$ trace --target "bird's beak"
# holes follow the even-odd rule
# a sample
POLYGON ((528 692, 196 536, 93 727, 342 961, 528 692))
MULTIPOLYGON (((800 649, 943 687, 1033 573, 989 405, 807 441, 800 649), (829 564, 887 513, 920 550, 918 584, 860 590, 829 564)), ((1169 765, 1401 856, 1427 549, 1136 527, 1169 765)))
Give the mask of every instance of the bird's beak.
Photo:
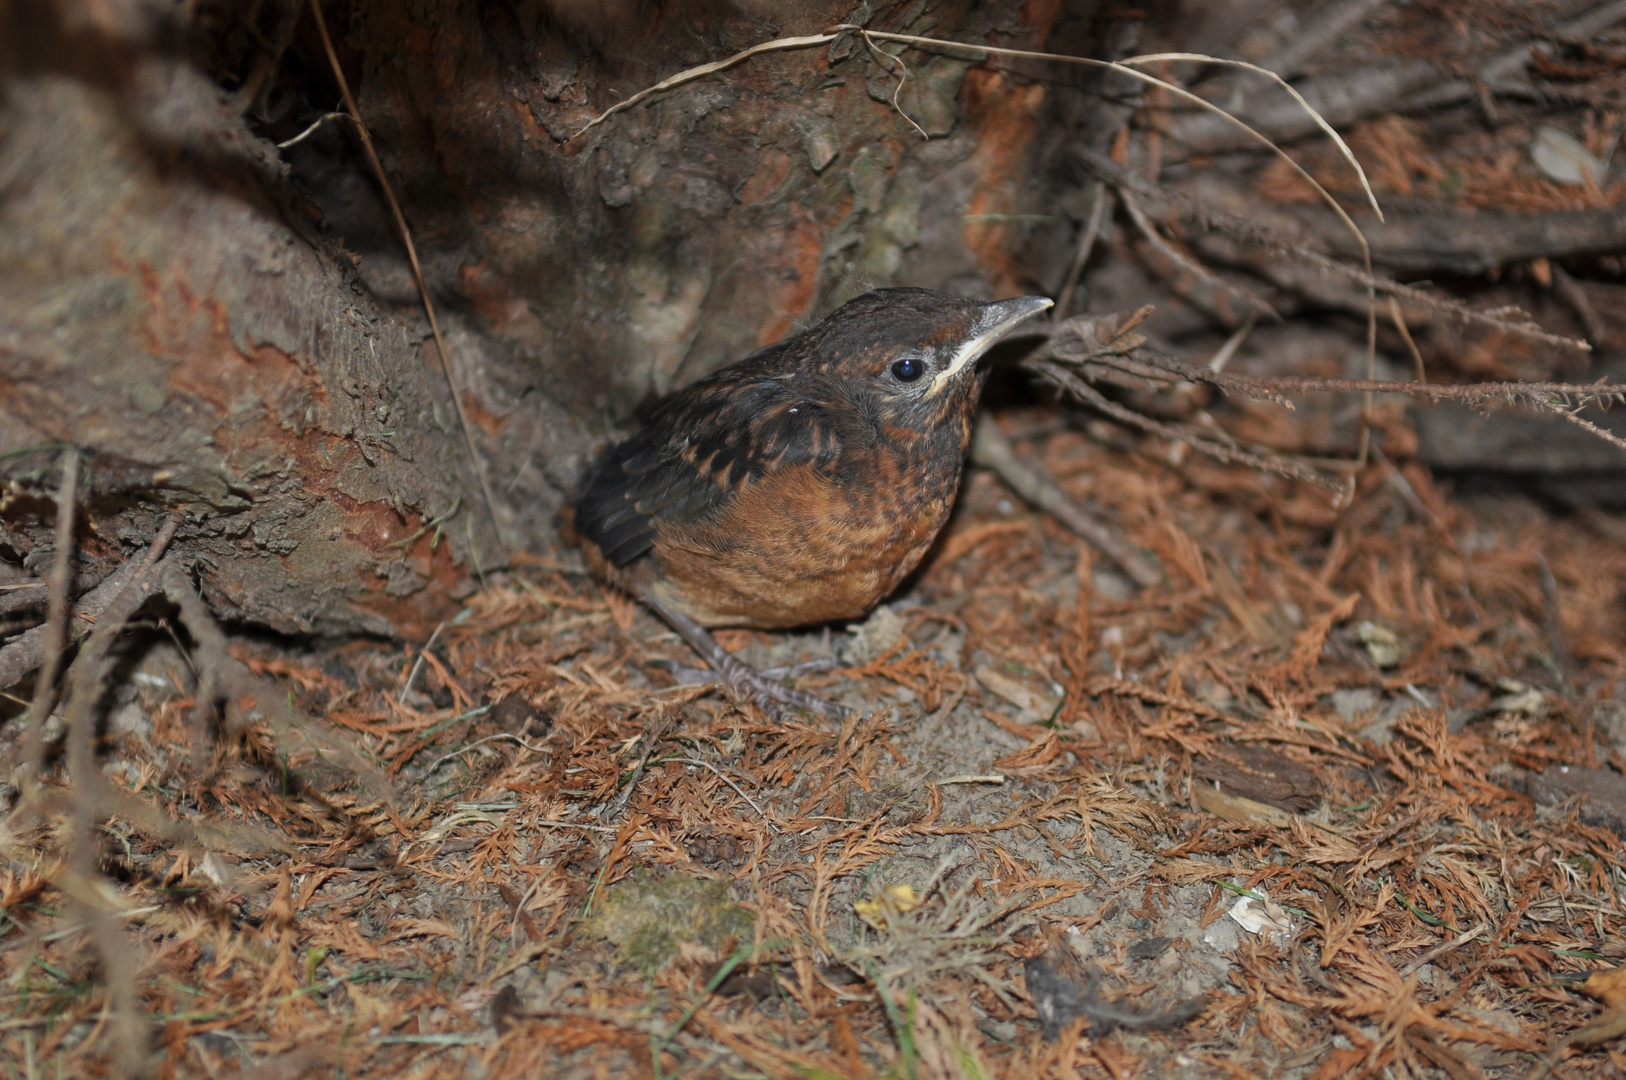
POLYGON ((934 395, 963 371, 974 365, 975 361, 1010 331, 1033 316, 1052 307, 1054 302, 1045 297, 1027 296, 985 304, 977 315, 970 334, 961 344, 949 365, 936 375, 927 395, 934 395))

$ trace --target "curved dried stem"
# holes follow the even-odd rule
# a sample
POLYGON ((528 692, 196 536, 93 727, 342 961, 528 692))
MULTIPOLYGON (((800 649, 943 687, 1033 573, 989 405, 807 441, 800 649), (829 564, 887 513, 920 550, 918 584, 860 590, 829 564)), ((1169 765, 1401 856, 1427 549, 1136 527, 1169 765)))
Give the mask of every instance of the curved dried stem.
POLYGON ((1382 212, 1355 155, 1325 120, 1279 76, 1255 65, 1200 54, 1178 53, 1148 54, 1115 61, 972 44, 918 36, 866 30, 849 24, 841 24, 832 29, 863 32, 881 40, 904 42, 926 48, 957 50, 977 53, 979 59, 995 56, 1074 64, 1115 71, 1150 85, 1159 87, 1186 102, 1225 118, 1271 150, 1315 190, 1320 198, 1331 207, 1355 237, 1370 261, 1370 248, 1363 233, 1335 197, 1284 150, 1264 134, 1219 106, 1170 81, 1139 70, 1131 65, 1177 60, 1186 60, 1224 64, 1267 75, 1287 89, 1322 129, 1331 135, 1340 153, 1354 169, 1374 211, 1382 221, 1382 212))
POLYGON ((831 32, 824 34, 774 39, 751 47, 722 60, 689 68, 640 91, 596 116, 570 138, 576 138, 607 120, 610 116, 629 108, 660 92, 675 88, 727 69, 763 53, 807 48, 834 41, 840 34, 831 32))
POLYGON ((861 34, 869 52, 873 55, 887 58, 889 68, 895 64, 898 72, 898 81, 892 97, 893 109, 918 132, 924 140, 930 140, 930 134, 903 110, 900 101, 901 90, 909 75, 907 66, 899 56, 886 52, 875 43, 870 33, 864 30, 861 34))
POLYGON ((1382 212, 1362 167, 1350 148, 1325 119, 1279 75, 1247 62, 1189 53, 1146 54, 1115 61, 967 43, 950 40, 872 30, 856 24, 841 23, 818 35, 780 38, 758 44, 722 60, 686 69, 641 91, 601 113, 577 132, 578 136, 612 116, 660 92, 680 86, 731 67, 762 53, 808 48, 833 41, 844 31, 863 36, 868 44, 873 40, 897 42, 924 48, 975 54, 976 60, 998 57, 1065 63, 1115 71, 1152 86, 1161 87, 1179 99, 1227 119, 1279 156, 1334 210, 1370 258, 1369 245, 1358 226, 1330 192, 1269 137, 1217 105, 1172 82, 1139 70, 1134 65, 1180 60, 1222 64, 1265 75, 1284 88, 1334 142, 1340 153, 1354 170, 1375 213, 1383 220, 1382 212))
POLYGON ((1062 286, 1055 299, 1056 305, 1051 316, 1052 323, 1061 323, 1067 316, 1074 293, 1099 236, 1101 226, 1104 220, 1109 196, 1104 182, 1097 180, 1093 186, 1091 210, 1080 237, 1074 257, 1062 286))

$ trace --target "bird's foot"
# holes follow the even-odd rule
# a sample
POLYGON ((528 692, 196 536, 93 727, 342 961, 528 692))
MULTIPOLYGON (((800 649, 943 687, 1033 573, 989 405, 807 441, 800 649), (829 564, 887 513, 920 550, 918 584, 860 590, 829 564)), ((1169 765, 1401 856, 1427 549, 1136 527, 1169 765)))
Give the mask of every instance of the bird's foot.
MULTIPOLYGON (((721 683, 725 682, 713 669, 688 666, 668 659, 658 658, 647 662, 669 673, 677 685, 688 686, 721 683)), ((806 661, 795 665, 756 669, 764 678, 780 681, 833 670, 840 666, 840 662, 832 658, 806 661)))
POLYGON ((722 682, 737 694, 749 697, 773 719, 781 722, 792 719, 781 706, 788 705, 804 709, 819 715, 839 721, 847 716, 847 709, 807 692, 790 687, 767 671, 758 670, 728 655, 720 673, 722 682))
POLYGON ((712 670, 707 673, 673 664, 672 669, 680 683, 720 682, 737 694, 751 699, 773 720, 782 722, 792 719, 783 706, 797 707, 839 721, 847 716, 847 709, 811 694, 785 685, 782 678, 834 668, 837 662, 831 660, 814 661, 792 667, 761 670, 752 667, 727 652, 706 629, 690 618, 664 605, 645 599, 710 665, 712 670))

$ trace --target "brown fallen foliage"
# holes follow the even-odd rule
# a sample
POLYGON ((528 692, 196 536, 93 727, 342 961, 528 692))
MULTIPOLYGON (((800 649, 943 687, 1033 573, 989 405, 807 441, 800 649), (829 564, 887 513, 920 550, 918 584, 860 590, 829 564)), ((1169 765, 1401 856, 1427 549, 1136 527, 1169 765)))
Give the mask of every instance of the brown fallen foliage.
MULTIPOLYGON (((171 605, 115 642, 138 602, 103 604, 70 673, 66 738, 50 724, 0 726, 7 764, 26 768, 0 831, 0 1072, 7 1076, 695 1077, 1614 1076, 1624 1067, 1619 966, 1626 957, 1626 520, 1598 512, 1560 518, 1521 498, 1452 496, 1418 461, 1414 414, 1383 401, 1361 413, 1380 454, 1357 455, 1354 415, 1323 390, 1404 391, 1486 405, 1513 397, 1567 412, 1595 375, 1529 322, 1345 265, 1317 302, 1345 312, 1368 285, 1396 298, 1387 350, 1429 387, 1247 356, 1227 372, 1154 350, 1049 351, 1052 382, 1080 373, 1112 388, 1088 419, 1032 401, 1003 411, 985 452, 1023 491, 973 470, 956 517, 906 592, 855 632, 718 635, 762 666, 822 661, 797 680, 857 710, 845 725, 775 724, 683 673, 694 657, 634 603, 590 584, 567 551, 521 556, 420 647, 367 641, 327 647, 222 635, 198 600, 184 550, 129 573, 171 605), (1458 375, 1525 379, 1524 389, 1453 386, 1458 375)), ((1225 192, 1160 174, 1163 133, 1193 126, 1153 98, 1122 155, 1081 155, 1080 167, 1137 204, 1111 255, 1152 247, 1148 265, 1188 298, 1217 283, 1177 242, 1287 295, 1287 262, 1321 273, 1346 251, 1267 231, 1224 209, 1301 202, 1312 189, 1276 165, 1225 192)), ((1443 146, 1412 119, 1370 109, 1350 137, 1384 198, 1435 196, 1455 212, 1608 210, 1626 187, 1563 187, 1525 160, 1530 115, 1443 146)), ((1570 336, 1620 336, 1546 257, 1508 269, 1541 285, 1543 327, 1570 309, 1570 336)), ((1551 78, 1618 94, 1618 53, 1564 39, 1540 59, 1551 78)), ((1451 23, 1452 4, 1395 5, 1378 29, 1414 42, 1413 22, 1451 23)), ((1339 156, 1312 149, 1302 159, 1327 188, 1354 193, 1339 156)), ((1578 129, 1598 154, 1620 119, 1610 96, 1578 129)), ((1418 219, 1373 238, 1402 270, 1418 219)), ((1518 5, 1495 3, 1483 24, 1521 43, 1518 5)), ((1475 267, 1496 238, 1471 229, 1453 266, 1475 267)), ((1130 328, 1116 317, 1093 325, 1108 346, 1130 328)))
MULTIPOLYGON (((622 610, 553 556, 491 582, 426 650, 363 644, 305 659, 261 645, 236 648, 254 672, 282 679, 293 704, 325 717, 394 778, 395 798, 369 795, 311 757, 278 759, 264 721, 205 760, 191 759, 182 654, 156 650, 108 731, 112 783, 174 819, 218 818, 278 834, 293 858, 173 842, 118 816, 102 825, 100 904, 124 926, 160 1075, 536 1075, 613 1075, 928 1076, 1110 1074, 1182 1059, 1203 1070, 1477 1075, 1545 1059, 1573 1075, 1605 1070, 1612 1051, 1564 1042, 1596 1012, 1575 984, 1626 956, 1620 821, 1590 804, 1533 802, 1529 775, 1570 765, 1621 769, 1625 548, 1613 519, 1561 523, 1521 502, 1451 503, 1415 474, 1411 485, 1438 518, 1421 518, 1376 465, 1341 514, 1288 483, 1212 466, 1160 464, 1168 443, 1117 451, 1065 430, 1013 442, 1164 565, 1167 583, 1137 593, 1049 519, 1015 508, 992 475, 973 474, 962 511, 870 660, 807 679, 864 711, 841 728, 768 724, 707 686, 676 686, 651 659, 691 660, 646 614, 622 610), (1170 1029, 1043 1039, 1020 971, 1026 958, 1116 925, 1090 960, 1134 1015, 1175 1004, 1127 949, 1153 930, 1172 940, 1162 978, 1178 976, 1206 948, 1217 969, 1197 1018, 1170 1029), (1203 943, 1246 890, 1268 894, 1290 931, 1203 943), (970 676, 989 665, 1065 693, 1054 718, 1022 710, 970 676), (663 902, 675 913, 667 945, 629 943, 663 902), (659 891, 698 878, 721 888, 676 899, 659 891), (973 772, 984 784, 937 784, 973 772)), ((108 999, 55 833, 13 816, 3 880, 4 1060, 78 1077, 108 1072, 108 999)), ((829 655, 829 637, 737 634, 727 643, 763 662, 829 655)), ((1007 432, 1043 427, 1043 412, 1007 416, 1007 432)))

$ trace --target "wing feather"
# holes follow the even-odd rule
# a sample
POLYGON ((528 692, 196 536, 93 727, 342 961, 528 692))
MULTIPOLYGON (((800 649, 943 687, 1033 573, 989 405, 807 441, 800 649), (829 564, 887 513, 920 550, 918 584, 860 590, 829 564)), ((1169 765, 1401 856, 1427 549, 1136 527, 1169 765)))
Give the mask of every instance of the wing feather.
POLYGON ((811 399, 806 390, 758 365, 740 364, 690 386, 664 402, 642 431, 610 450, 595 467, 575 508, 574 527, 579 534, 593 542, 613 565, 624 566, 648 552, 655 542, 658 525, 680 528, 714 519, 742 487, 773 471, 805 465, 833 471, 844 440, 835 429, 836 412, 811 399))

